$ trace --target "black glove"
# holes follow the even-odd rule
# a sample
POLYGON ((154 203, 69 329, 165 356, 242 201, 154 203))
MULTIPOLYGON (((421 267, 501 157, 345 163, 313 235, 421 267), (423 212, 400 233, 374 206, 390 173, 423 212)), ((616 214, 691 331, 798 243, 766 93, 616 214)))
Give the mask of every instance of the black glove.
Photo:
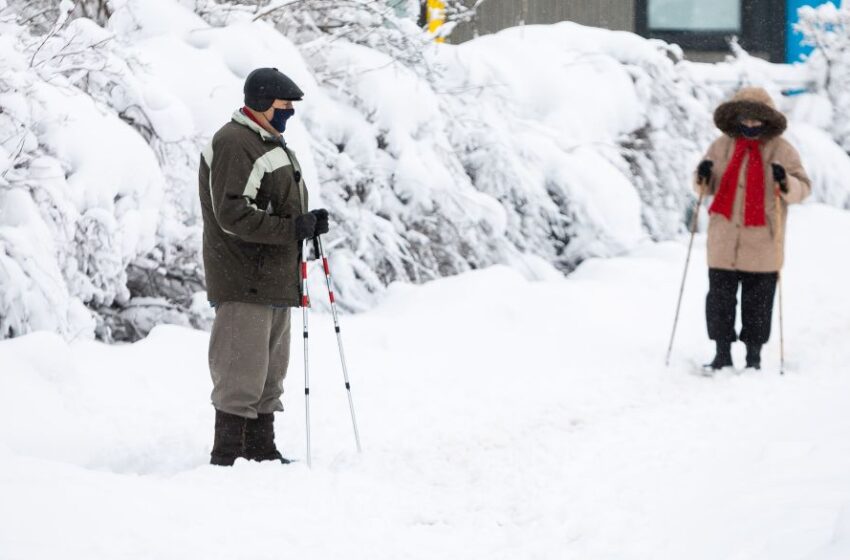
POLYGON ((711 179, 713 168, 713 162, 709 160, 703 160, 699 165, 697 169, 698 182, 707 184, 711 179))
POLYGON ((309 212, 295 218, 295 231, 296 239, 300 241, 314 237, 316 234, 317 218, 313 213, 309 212))
POLYGON ((787 179, 787 174, 785 169, 782 165, 775 163, 771 164, 773 173, 773 177, 776 182, 780 185, 780 189, 784 194, 788 194, 787 179))
POLYGON ((316 209, 309 212, 316 217, 315 231, 314 235, 322 235, 328 233, 329 229, 329 214, 327 210, 322 208, 323 209, 316 209))

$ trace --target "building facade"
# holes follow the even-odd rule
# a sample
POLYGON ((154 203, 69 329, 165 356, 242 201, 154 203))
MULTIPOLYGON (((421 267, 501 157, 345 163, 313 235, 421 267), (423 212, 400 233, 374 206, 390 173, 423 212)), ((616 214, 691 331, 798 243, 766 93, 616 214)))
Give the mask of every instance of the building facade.
POLYGON ((658 38, 682 46, 690 58, 697 60, 721 60, 729 51, 729 39, 737 37, 741 45, 751 53, 774 62, 792 62, 800 60, 809 50, 792 27, 797 20, 797 10, 803 6, 815 6, 831 1, 837 4, 837 0, 484 0, 472 22, 461 24, 450 34, 450 41, 456 43, 518 25, 545 24, 568 21, 615 30, 632 31, 645 37, 658 38))

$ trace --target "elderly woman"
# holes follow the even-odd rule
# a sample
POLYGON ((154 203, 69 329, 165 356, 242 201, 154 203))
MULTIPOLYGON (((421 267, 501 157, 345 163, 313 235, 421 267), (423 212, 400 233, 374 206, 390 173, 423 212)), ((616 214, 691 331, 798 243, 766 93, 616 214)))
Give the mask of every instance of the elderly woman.
POLYGON ((696 173, 696 190, 706 195, 714 195, 709 210, 708 246, 709 288, 706 304, 706 315, 709 338, 716 342, 716 355, 706 369, 717 370, 732 366, 731 346, 738 338, 747 345, 746 368, 760 369, 760 349, 769 340, 773 304, 778 275, 783 263, 785 218, 788 204, 801 202, 810 194, 811 186, 797 151, 782 135, 787 125, 786 117, 776 109, 768 93, 760 88, 744 88, 729 101, 719 106, 714 115, 715 124, 724 134, 711 145, 696 173), (738 286, 741 290, 742 329, 739 337, 735 328, 738 286), (780 216, 777 221, 777 204, 780 216))

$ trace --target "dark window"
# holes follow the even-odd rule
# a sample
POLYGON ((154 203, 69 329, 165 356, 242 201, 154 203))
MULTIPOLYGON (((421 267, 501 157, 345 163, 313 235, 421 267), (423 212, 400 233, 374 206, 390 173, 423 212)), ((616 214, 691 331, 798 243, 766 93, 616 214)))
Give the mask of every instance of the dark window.
POLYGON ((786 2, 778 0, 635 0, 635 13, 636 31, 641 35, 678 44, 687 51, 706 52, 728 52, 728 42, 733 37, 738 37, 740 44, 752 54, 763 56, 775 62, 785 62, 786 2))
POLYGON ((741 28, 741 5, 740 0, 713 0, 709 3, 705 0, 648 0, 648 27, 653 30, 659 30, 740 32, 741 28))

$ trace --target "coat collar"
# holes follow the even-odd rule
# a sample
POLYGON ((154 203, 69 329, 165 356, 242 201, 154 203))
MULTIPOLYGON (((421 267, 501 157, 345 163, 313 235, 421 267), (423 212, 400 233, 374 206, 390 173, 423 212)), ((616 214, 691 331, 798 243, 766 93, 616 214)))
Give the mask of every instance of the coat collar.
POLYGON ((264 141, 280 142, 280 135, 276 136, 263 128, 253 120, 243 113, 241 108, 234 111, 232 116, 232 120, 237 123, 246 127, 259 134, 264 141))

